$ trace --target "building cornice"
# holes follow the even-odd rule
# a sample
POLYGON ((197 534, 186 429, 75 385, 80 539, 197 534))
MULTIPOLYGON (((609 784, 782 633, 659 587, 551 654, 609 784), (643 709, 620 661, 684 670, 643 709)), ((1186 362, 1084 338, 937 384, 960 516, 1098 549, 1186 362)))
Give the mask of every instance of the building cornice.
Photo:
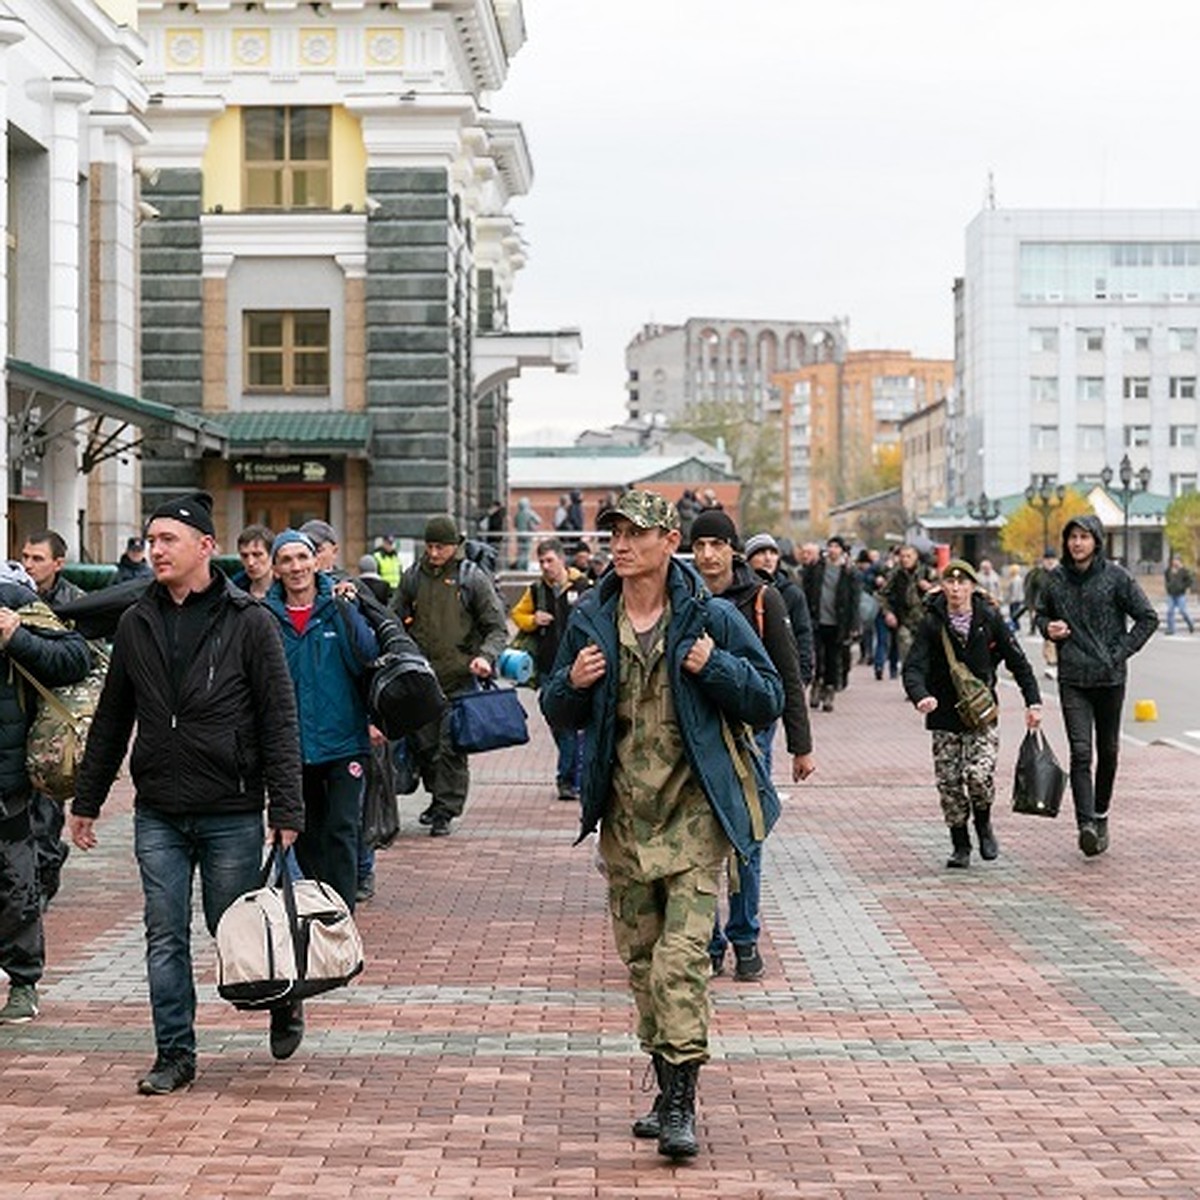
POLYGON ((208 278, 224 278, 237 258, 333 258, 348 278, 363 278, 366 273, 366 215, 354 213, 312 213, 292 212, 284 214, 204 214, 201 218, 202 242, 202 274, 208 278))

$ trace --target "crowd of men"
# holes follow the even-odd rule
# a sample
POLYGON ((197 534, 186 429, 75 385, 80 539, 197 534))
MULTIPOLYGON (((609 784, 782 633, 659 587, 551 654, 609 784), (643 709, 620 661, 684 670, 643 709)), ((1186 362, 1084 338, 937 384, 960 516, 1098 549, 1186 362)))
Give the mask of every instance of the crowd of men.
MULTIPOLYGON (((1021 577, 955 559, 939 574, 913 544, 853 555, 841 535, 794 547, 765 531, 744 536, 718 502, 678 506, 647 490, 612 495, 595 522, 611 539, 603 561, 575 539, 569 494, 560 531, 533 542, 536 524, 517 525, 535 553, 538 573, 507 614, 533 655, 541 708, 556 742, 555 797, 579 805, 582 841, 596 833, 617 946, 637 1005, 639 1038, 659 1086, 652 1108, 632 1126, 672 1160, 696 1154, 695 1103, 699 1068, 708 1058, 708 980, 723 973, 731 946, 733 979, 752 983, 768 972, 759 949, 764 840, 780 810, 771 777, 776 728, 781 724, 791 782, 807 780, 817 768, 811 712, 830 713, 851 678, 855 652, 878 680, 898 677, 934 735, 934 765, 957 868, 970 861, 969 816, 985 860, 999 853, 989 819, 995 731, 973 732, 955 718, 949 666, 960 655, 990 687, 1001 659, 1018 675, 1031 729, 1040 721, 1040 693, 1013 633, 1025 609, 1058 657, 1080 847, 1088 856, 1106 851, 1126 662, 1155 630, 1158 618, 1133 578, 1103 557, 1104 531, 1093 516, 1069 521, 1061 550, 1021 577)), ((429 518, 418 557, 402 572, 394 538, 382 537, 352 577, 340 567, 338 533, 323 519, 280 531, 250 524, 235 540, 241 568, 230 580, 216 568, 212 497, 196 492, 161 504, 126 548, 122 569, 146 586, 129 592, 112 638, 110 663, 67 819, 72 844, 85 852, 97 844, 97 822, 132 739, 135 851, 145 902, 147 965, 156 1057, 136 1087, 149 1096, 183 1088, 196 1076, 196 996, 191 951, 191 895, 197 873, 209 932, 234 898, 258 885, 266 843, 278 846, 288 870, 328 882, 351 910, 374 894, 374 859, 363 838, 363 792, 388 738, 372 723, 362 683, 397 621, 450 697, 491 680, 510 634, 497 583, 451 515, 429 518)), ((65 856, 62 811, 32 788, 24 766, 25 701, 10 673, 0 679, 0 866, 9 885, 0 898, 0 962, 11 982, 0 1024, 34 1019, 45 952, 40 912, 55 892, 65 856)), ((67 627, 39 636, 20 615, 37 602, 65 612, 81 595, 63 576, 67 547, 57 532, 30 536, 21 561, 0 572, 0 652, 52 686, 81 679, 92 666, 88 642, 67 627)), ((466 811, 471 774, 445 713, 410 735, 408 747, 430 800, 419 818, 431 838, 447 837, 466 811)), ((269 1051, 280 1060, 294 1054, 305 1035, 303 1006, 289 1000, 269 1010, 269 1051)))

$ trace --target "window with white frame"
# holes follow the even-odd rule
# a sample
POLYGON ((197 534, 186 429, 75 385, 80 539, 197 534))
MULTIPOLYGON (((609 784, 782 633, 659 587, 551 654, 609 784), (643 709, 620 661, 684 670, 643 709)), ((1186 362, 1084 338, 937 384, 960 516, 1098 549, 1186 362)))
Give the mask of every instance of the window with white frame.
POLYGON ((1193 376, 1171 376, 1169 382, 1169 399, 1195 399, 1197 395, 1197 378, 1193 376))
POLYGON ((1031 431, 1031 446, 1033 451, 1057 451, 1059 447, 1059 430, 1057 424, 1048 426, 1032 426, 1031 431))
POLYGON ((1125 425, 1124 430, 1124 444, 1125 448, 1146 447, 1150 446, 1151 429, 1150 425, 1125 425))
POLYGON ((1124 349, 1126 353, 1140 353, 1149 351, 1151 332, 1149 328, 1138 327, 1124 328, 1124 349))
POLYGON ((1103 328, 1091 327, 1089 328, 1078 328, 1077 333, 1077 351, 1082 352, 1102 352, 1104 347, 1104 333, 1103 328))
POLYGON ((1173 327, 1168 330, 1168 348, 1171 353, 1195 352, 1197 345, 1197 329, 1193 327, 1173 327))
POLYGON ((1103 377, 1086 376, 1077 378, 1077 400, 1081 403, 1102 403, 1104 396, 1104 382, 1103 377))
POLYGON ((1171 425, 1169 445, 1173 448, 1195 448, 1197 444, 1197 426, 1193 424, 1171 425))
POLYGON ((1140 377, 1126 376, 1123 380, 1123 397, 1127 400, 1137 400, 1148 399, 1150 394, 1150 377, 1140 377))
POLYGON ((1105 429, 1103 425, 1079 425, 1077 429, 1077 448, 1080 452, 1103 451, 1105 447, 1105 429))
POLYGON ((1031 349, 1032 353, 1050 353, 1057 352, 1059 347, 1058 329, 1054 327, 1040 327, 1030 329, 1031 349))
POLYGON ((1057 376, 1033 376, 1030 380, 1030 391, 1031 399, 1034 403, 1057 404, 1059 397, 1059 382, 1057 376))
POLYGON ((1172 497, 1195 493, 1197 489, 1197 473, 1172 473, 1170 477, 1170 488, 1172 497))

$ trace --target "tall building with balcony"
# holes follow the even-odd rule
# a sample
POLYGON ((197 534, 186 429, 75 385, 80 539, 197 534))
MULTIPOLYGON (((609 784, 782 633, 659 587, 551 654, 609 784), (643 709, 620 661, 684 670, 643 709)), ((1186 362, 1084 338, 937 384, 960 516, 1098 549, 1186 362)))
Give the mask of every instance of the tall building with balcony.
POLYGON ((840 361, 819 363, 774 375, 773 381, 781 401, 788 517, 794 532, 826 533, 831 507, 879 489, 882 475, 898 469, 902 453, 902 427, 911 414, 943 402, 952 388, 954 364, 948 360, 921 359, 904 350, 847 350, 840 361))
POLYGON ((489 107, 526 35, 521 0, 435 0, 404 6, 357 0, 278 0, 262 5, 207 0, 198 6, 140 0, 150 140, 143 153, 143 197, 160 215, 143 227, 141 243, 141 337, 144 390, 149 397, 218 422, 229 434, 228 456, 199 462, 164 453, 144 463, 144 504, 201 484, 216 494, 218 531, 227 547, 242 524, 258 520, 278 529, 316 516, 332 521, 353 555, 383 531, 419 538, 427 515, 445 510, 466 521, 506 491, 508 381, 529 365, 574 370, 580 349, 577 331, 517 334, 508 328, 508 300, 526 251, 508 204, 532 185, 531 163, 521 125, 489 114, 489 107))
POLYGON ((840 362, 845 351, 846 337, 844 322, 790 322, 717 318, 690 318, 681 325, 646 324, 626 347, 627 407, 630 419, 643 420, 678 417, 689 407, 704 403, 734 403, 747 405, 757 414, 778 413, 780 401, 772 386, 772 376, 781 371, 793 371, 810 364, 840 362))
POLYGON ((954 501, 984 491, 995 496, 1021 492, 1032 479, 1095 484, 1128 453, 1134 472, 1149 468, 1150 491, 1172 496, 1196 490, 1200 464, 1197 380, 1200 375, 1200 210, 987 210, 967 226, 965 270, 958 303, 961 325, 954 437, 962 449, 954 501))

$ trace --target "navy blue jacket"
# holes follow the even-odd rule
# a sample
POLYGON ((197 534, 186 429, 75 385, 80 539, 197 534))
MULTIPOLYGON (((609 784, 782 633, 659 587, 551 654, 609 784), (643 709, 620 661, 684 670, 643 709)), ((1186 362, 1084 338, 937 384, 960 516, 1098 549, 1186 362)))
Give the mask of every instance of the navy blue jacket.
MULTIPOLYGON (((691 568, 673 559, 666 582, 672 612, 666 638, 666 653, 675 711, 689 764, 737 854, 745 858, 754 846, 750 814, 735 767, 726 747, 721 725, 722 713, 736 732, 742 724, 761 729, 782 714, 784 697, 782 681, 756 634, 733 605, 711 595, 691 568), (716 643, 708 662, 698 675, 683 670, 682 661, 698 637, 707 631, 716 643)), ((540 693, 541 708, 555 729, 586 729, 582 784, 582 820, 580 840, 595 829, 606 812, 610 800, 619 680, 619 647, 616 617, 622 582, 611 570, 576 606, 560 645, 553 672, 540 693), (577 691, 567 677, 579 651, 592 642, 604 652, 607 672, 592 688, 577 691)), ((760 798, 768 831, 779 813, 778 797, 759 774, 760 798)))
POLYGON ((322 572, 317 572, 315 606, 303 633, 298 635, 287 614, 282 583, 275 582, 262 602, 277 618, 294 687, 299 720, 302 759, 306 766, 369 754, 368 715, 361 684, 365 663, 378 656, 377 638, 354 602, 342 605, 333 598, 333 578, 322 572))

